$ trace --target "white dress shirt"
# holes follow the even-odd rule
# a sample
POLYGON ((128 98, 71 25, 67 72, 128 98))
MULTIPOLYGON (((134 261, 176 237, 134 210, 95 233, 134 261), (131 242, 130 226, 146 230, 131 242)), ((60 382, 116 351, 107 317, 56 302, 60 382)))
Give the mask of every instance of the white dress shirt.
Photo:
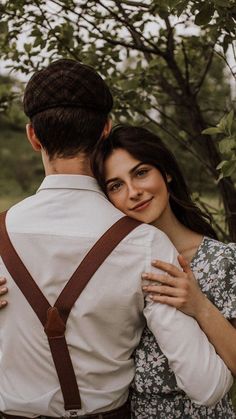
MULTIPOLYGON (((134 364, 131 355, 138 343, 146 320, 176 375, 178 385, 196 402, 204 404, 214 404, 227 392, 232 383, 231 374, 203 333, 194 319, 171 307, 147 301, 145 308, 141 284, 141 273, 150 269, 151 261, 156 258, 172 263, 177 263, 175 249, 166 236, 154 227, 142 224, 123 240, 94 275, 73 307, 67 323, 66 337, 81 395, 82 403, 81 415, 114 409, 123 404, 127 400, 129 386, 134 376, 134 364)), ((14 246, 34 279, 52 305, 70 277, 90 248, 107 229, 123 215, 108 202, 92 177, 78 175, 51 175, 46 177, 36 194, 22 201, 10 209, 7 216, 7 229, 14 246)), ((10 414, 31 417, 39 415, 61 416, 65 414, 62 395, 46 336, 36 315, 11 277, 0 258, 0 275, 7 277, 9 306, 0 313, 0 411, 10 414)))

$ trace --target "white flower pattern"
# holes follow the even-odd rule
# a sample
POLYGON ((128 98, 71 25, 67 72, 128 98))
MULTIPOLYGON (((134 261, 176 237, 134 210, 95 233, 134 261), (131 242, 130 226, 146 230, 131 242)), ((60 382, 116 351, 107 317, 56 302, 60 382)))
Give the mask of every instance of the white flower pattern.
MULTIPOLYGON (((136 374, 131 389, 131 398, 132 418, 139 419, 204 419, 208 418, 215 419, 236 419, 236 415, 233 408, 230 398, 228 394, 212 408, 204 406, 197 405, 190 400, 184 392, 177 387, 175 376, 168 366, 168 361, 161 351, 154 337, 147 327, 145 328, 139 345, 134 354, 136 369, 136 374)), ((222 313, 228 319, 236 318, 236 243, 224 244, 205 236, 200 246, 191 263, 191 267, 202 290, 212 302, 222 313)))

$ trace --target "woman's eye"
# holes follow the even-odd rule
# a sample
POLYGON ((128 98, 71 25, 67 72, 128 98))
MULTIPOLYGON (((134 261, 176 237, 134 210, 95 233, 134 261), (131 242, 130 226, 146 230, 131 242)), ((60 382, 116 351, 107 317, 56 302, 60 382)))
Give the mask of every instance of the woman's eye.
POLYGON ((136 176, 140 177, 145 176, 148 172, 150 170, 146 169, 141 169, 137 171, 136 176))
POLYGON ((114 192, 119 190, 122 185, 122 184, 121 182, 117 182, 113 184, 108 187, 108 192, 114 192))

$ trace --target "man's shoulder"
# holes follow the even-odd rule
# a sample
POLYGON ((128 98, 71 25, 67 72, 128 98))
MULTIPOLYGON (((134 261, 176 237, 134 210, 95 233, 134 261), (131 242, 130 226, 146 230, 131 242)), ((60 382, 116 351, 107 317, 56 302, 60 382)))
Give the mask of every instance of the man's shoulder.
POLYGON ((143 246, 149 246, 161 241, 161 242, 165 242, 170 243, 170 241, 166 234, 157 228, 151 225, 143 223, 142 223, 137 227, 127 236, 125 240, 133 243, 142 245, 143 246))

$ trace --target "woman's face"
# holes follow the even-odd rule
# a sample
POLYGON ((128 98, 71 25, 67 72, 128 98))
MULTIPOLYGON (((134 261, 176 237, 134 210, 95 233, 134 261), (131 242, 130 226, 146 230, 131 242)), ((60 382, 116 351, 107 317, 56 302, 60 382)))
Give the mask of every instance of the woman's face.
POLYGON ((140 221, 147 223, 153 223, 158 224, 158 220, 162 219, 166 213, 170 211, 169 200, 169 194, 163 177, 159 170, 152 165, 143 163, 135 158, 124 149, 115 149, 105 163, 105 173, 107 192, 110 201, 119 209, 127 215, 140 221))

